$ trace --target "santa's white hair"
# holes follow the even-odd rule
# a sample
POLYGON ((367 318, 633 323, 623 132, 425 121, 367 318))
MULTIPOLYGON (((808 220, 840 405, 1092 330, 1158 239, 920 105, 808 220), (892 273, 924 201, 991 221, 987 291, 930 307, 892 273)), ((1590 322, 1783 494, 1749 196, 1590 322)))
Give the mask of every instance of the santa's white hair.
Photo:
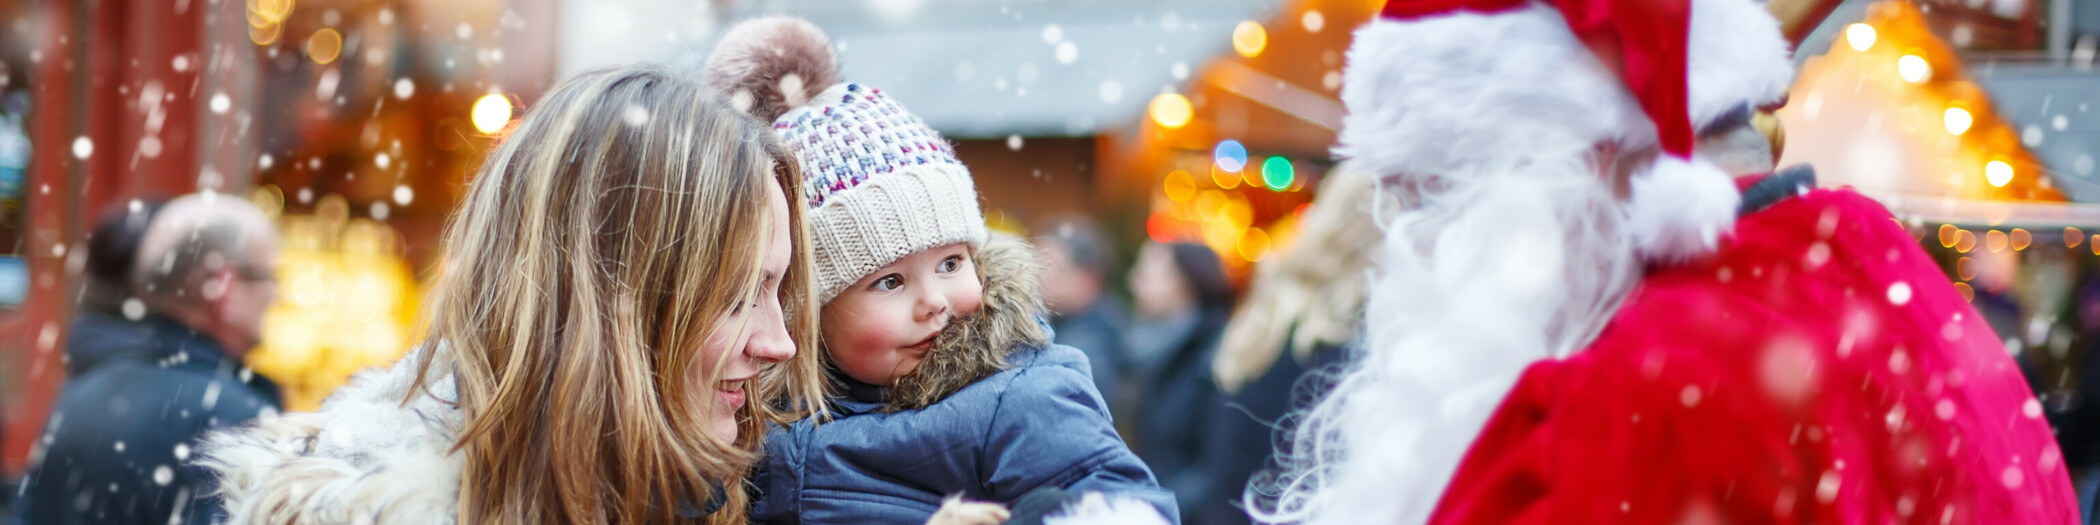
MULTIPOLYGON (((1386 236, 1382 263, 1366 308, 1367 350, 1302 421, 1280 459, 1285 469, 1248 487, 1244 502, 1257 519, 1268 522, 1410 524, 1427 522, 1457 465, 1526 366, 1578 352, 1601 331, 1648 263, 1667 264, 1710 251, 1733 222, 1740 198, 1730 176, 1699 154, 1685 160, 1659 154, 1655 128, 1617 77, 1570 32, 1558 11, 1538 3, 1508 12, 1375 21, 1356 31, 1341 92, 1347 114, 1336 153, 1382 176, 1382 185, 1402 196, 1402 209, 1382 213, 1386 236), (1614 190, 1611 173, 1631 173, 1624 197, 1614 190)), ((1772 18, 1750 0, 1694 0, 1689 41, 1689 116, 1698 127, 1746 104, 1758 106, 1781 98, 1792 74, 1786 44, 1772 18)))

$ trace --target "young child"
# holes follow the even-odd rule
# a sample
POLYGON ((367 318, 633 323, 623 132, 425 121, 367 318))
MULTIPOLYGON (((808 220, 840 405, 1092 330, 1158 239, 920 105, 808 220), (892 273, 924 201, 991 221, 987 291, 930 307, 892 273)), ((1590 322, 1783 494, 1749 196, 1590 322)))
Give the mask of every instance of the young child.
POLYGON ((970 174, 942 138, 877 88, 835 81, 836 71, 828 39, 808 22, 785 17, 751 20, 727 33, 708 61, 709 82, 760 118, 774 121, 774 130, 794 149, 806 179, 804 199, 810 210, 821 324, 820 350, 833 382, 828 417, 820 416, 772 430, 752 482, 761 494, 752 514, 756 522, 861 523, 924 523, 951 496, 1011 505, 1030 493, 1103 494, 1118 502, 1144 501, 1173 521, 1175 502, 1117 435, 1080 350, 1050 344, 1036 274, 1036 254, 1021 240, 988 237, 970 174))

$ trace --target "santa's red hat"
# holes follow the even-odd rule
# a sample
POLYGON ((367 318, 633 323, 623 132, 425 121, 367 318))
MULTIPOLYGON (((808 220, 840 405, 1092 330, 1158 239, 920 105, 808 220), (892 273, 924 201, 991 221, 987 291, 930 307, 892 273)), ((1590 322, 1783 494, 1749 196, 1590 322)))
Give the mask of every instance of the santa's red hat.
POLYGON ((1623 151, 1654 147, 1664 154, 1633 179, 1629 226, 1637 248, 1649 259, 1682 259, 1710 249, 1733 220, 1738 198, 1727 173, 1700 158, 1695 148, 1698 130, 1743 107, 1755 108, 1781 100, 1793 74, 1786 47, 1775 20, 1751 0, 1392 0, 1377 19, 1358 31, 1350 53, 1342 95, 1348 110, 1336 153, 1356 159, 1387 177, 1464 177, 1468 171, 1501 166, 1529 151, 1552 155, 1609 144, 1623 151))

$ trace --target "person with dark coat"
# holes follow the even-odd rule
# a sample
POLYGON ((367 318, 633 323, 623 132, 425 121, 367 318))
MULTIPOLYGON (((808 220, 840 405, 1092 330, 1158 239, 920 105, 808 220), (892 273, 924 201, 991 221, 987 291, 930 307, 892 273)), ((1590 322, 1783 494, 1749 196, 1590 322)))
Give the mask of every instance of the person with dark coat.
POLYGON ((1132 401, 1121 386, 1128 377, 1128 352, 1124 349, 1123 335, 1129 314, 1126 307, 1104 292, 1111 256, 1106 238, 1093 222, 1082 216, 1054 220, 1036 236, 1035 242, 1046 263, 1043 275, 1044 300, 1052 313, 1050 321, 1056 343, 1078 349, 1087 355, 1096 387, 1119 419, 1127 418, 1132 401))
POLYGON ((120 326, 123 333, 78 332, 69 347, 78 374, 61 391, 32 459, 33 466, 23 489, 22 519, 29 525, 123 523, 214 523, 220 512, 202 472, 188 466, 197 436, 210 429, 238 425, 282 407, 277 386, 243 366, 239 360, 260 341, 261 316, 275 298, 276 235, 271 220, 243 200, 209 195, 193 195, 174 200, 160 210, 140 237, 130 281, 137 294, 123 306, 141 320, 120 326))
POLYGON ((1360 342, 1364 303, 1382 232, 1372 215, 1377 206, 1398 206, 1388 193, 1378 191, 1371 176, 1343 165, 1322 182, 1316 200, 1303 215, 1294 240, 1259 263, 1248 292, 1225 331, 1213 368, 1224 408, 1211 420, 1201 460, 1219 488, 1199 505, 1207 524, 1244 524, 1252 522, 1242 503, 1244 493, 1274 491, 1268 478, 1281 466, 1275 456, 1294 453, 1291 433, 1299 416, 1326 392, 1360 342))
POLYGON ((1184 523, 1205 523, 1200 504, 1220 496, 1216 478, 1202 463, 1205 434, 1216 414, 1224 410, 1212 377, 1212 363, 1233 304, 1232 292, 1217 254, 1204 245, 1189 243, 1146 243, 1129 277, 1139 319, 1127 336, 1141 382, 1135 449, 1179 502, 1184 523))
POLYGON ((113 355, 151 344, 152 327, 139 321, 144 314, 143 303, 137 302, 136 316, 127 317, 124 308, 125 303, 136 298, 129 285, 139 243, 153 217, 165 202, 156 200, 137 200, 106 209, 87 239, 78 309, 69 325, 64 361, 68 378, 78 378, 113 355))

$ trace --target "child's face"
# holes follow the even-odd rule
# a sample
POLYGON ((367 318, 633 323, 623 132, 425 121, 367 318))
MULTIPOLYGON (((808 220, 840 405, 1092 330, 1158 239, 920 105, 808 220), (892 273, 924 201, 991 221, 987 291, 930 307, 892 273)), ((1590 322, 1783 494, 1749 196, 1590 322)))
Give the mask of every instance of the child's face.
POLYGON ((823 342, 840 369, 856 380, 875 385, 889 385, 916 369, 932 346, 933 340, 952 320, 980 309, 982 290, 966 244, 959 243, 923 250, 906 256, 867 275, 849 287, 823 307, 821 326, 823 342))

